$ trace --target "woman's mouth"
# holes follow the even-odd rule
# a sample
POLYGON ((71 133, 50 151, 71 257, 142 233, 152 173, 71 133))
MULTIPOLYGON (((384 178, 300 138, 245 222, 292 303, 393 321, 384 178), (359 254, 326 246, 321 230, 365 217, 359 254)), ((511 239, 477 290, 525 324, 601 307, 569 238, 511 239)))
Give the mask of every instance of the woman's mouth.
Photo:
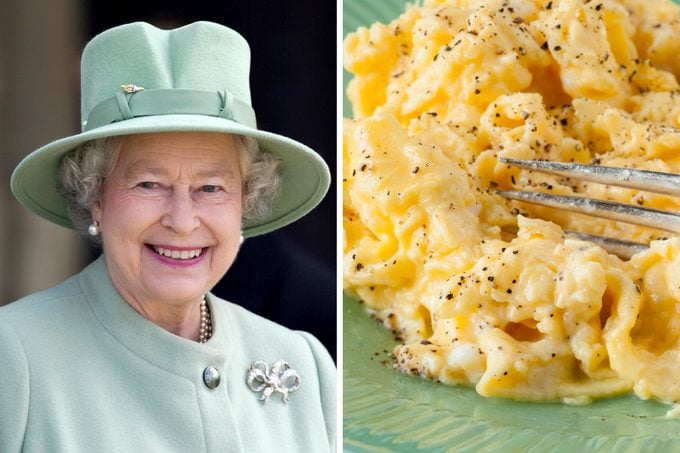
POLYGON ((164 257, 180 260, 191 260, 197 258, 202 254, 204 250, 203 248, 189 249, 181 249, 183 250, 165 248, 153 245, 150 246, 155 252, 157 254, 164 257))

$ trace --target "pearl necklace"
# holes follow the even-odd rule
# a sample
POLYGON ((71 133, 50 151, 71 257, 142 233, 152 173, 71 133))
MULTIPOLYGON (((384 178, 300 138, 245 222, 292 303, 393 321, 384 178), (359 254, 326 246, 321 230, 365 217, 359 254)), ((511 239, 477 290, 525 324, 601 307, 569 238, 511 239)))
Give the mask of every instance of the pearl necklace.
POLYGON ((204 296, 200 306, 200 318, 199 343, 205 343, 211 338, 212 334, 212 323, 210 310, 204 296))

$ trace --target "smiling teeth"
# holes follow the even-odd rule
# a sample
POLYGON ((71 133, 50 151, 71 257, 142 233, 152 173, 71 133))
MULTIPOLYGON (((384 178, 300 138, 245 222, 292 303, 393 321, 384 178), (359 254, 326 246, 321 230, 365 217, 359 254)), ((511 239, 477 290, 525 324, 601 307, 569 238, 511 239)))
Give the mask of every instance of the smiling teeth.
POLYGON ((159 247, 153 246, 154 250, 160 255, 168 257, 175 259, 180 259, 184 260, 191 259, 198 257, 201 253, 203 249, 185 250, 180 251, 176 250, 170 250, 159 247))

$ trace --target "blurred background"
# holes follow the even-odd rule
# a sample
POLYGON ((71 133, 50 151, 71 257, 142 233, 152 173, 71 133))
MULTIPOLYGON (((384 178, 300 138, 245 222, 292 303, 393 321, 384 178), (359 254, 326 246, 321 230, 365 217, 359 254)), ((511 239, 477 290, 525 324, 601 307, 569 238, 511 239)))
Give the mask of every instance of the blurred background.
MULTIPOLYGON (((50 0, 49 5, 41 0, 0 0, 0 227, 0 306, 28 294, 54 285, 79 271, 99 254, 85 238, 33 215, 14 200, 9 187, 10 174, 22 157, 53 140, 79 132, 79 101, 80 54, 86 42, 101 31, 123 23, 142 20, 164 28, 171 28, 198 20, 210 20, 229 26, 243 35, 250 44, 252 53, 251 90, 259 128, 287 136, 306 144, 321 154, 334 174, 336 166, 336 21, 335 1, 322 8, 316 0, 293 0, 273 2, 254 2, 222 0, 121 0, 114 2, 91 0, 50 0)), ((333 180, 329 194, 318 208, 305 218, 274 233, 246 240, 234 265, 214 290, 217 295, 294 329, 306 330, 316 335, 335 357, 336 345, 336 299, 335 254, 336 249, 335 184, 333 180)))

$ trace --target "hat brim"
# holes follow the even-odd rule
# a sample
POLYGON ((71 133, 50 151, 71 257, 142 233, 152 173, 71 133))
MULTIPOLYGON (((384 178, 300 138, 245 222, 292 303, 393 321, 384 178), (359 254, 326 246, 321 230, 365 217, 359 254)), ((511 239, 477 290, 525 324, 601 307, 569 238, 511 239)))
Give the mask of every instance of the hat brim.
POLYGON ((262 150, 279 156, 281 161, 282 192, 275 202, 270 214, 264 218, 256 220, 245 220, 243 224, 243 236, 250 237, 266 233, 282 227, 304 216, 318 204, 327 192, 330 182, 330 175, 328 167, 321 157, 311 149, 296 141, 280 135, 248 127, 236 122, 217 117, 173 114, 167 115, 140 117, 114 123, 55 141, 38 149, 24 158, 12 174, 11 188, 18 201, 31 211, 52 222, 68 228, 74 228, 68 214, 65 201, 58 189, 59 167, 63 156, 80 145, 92 140, 106 137, 155 132, 212 132, 243 135, 255 138, 262 150))

